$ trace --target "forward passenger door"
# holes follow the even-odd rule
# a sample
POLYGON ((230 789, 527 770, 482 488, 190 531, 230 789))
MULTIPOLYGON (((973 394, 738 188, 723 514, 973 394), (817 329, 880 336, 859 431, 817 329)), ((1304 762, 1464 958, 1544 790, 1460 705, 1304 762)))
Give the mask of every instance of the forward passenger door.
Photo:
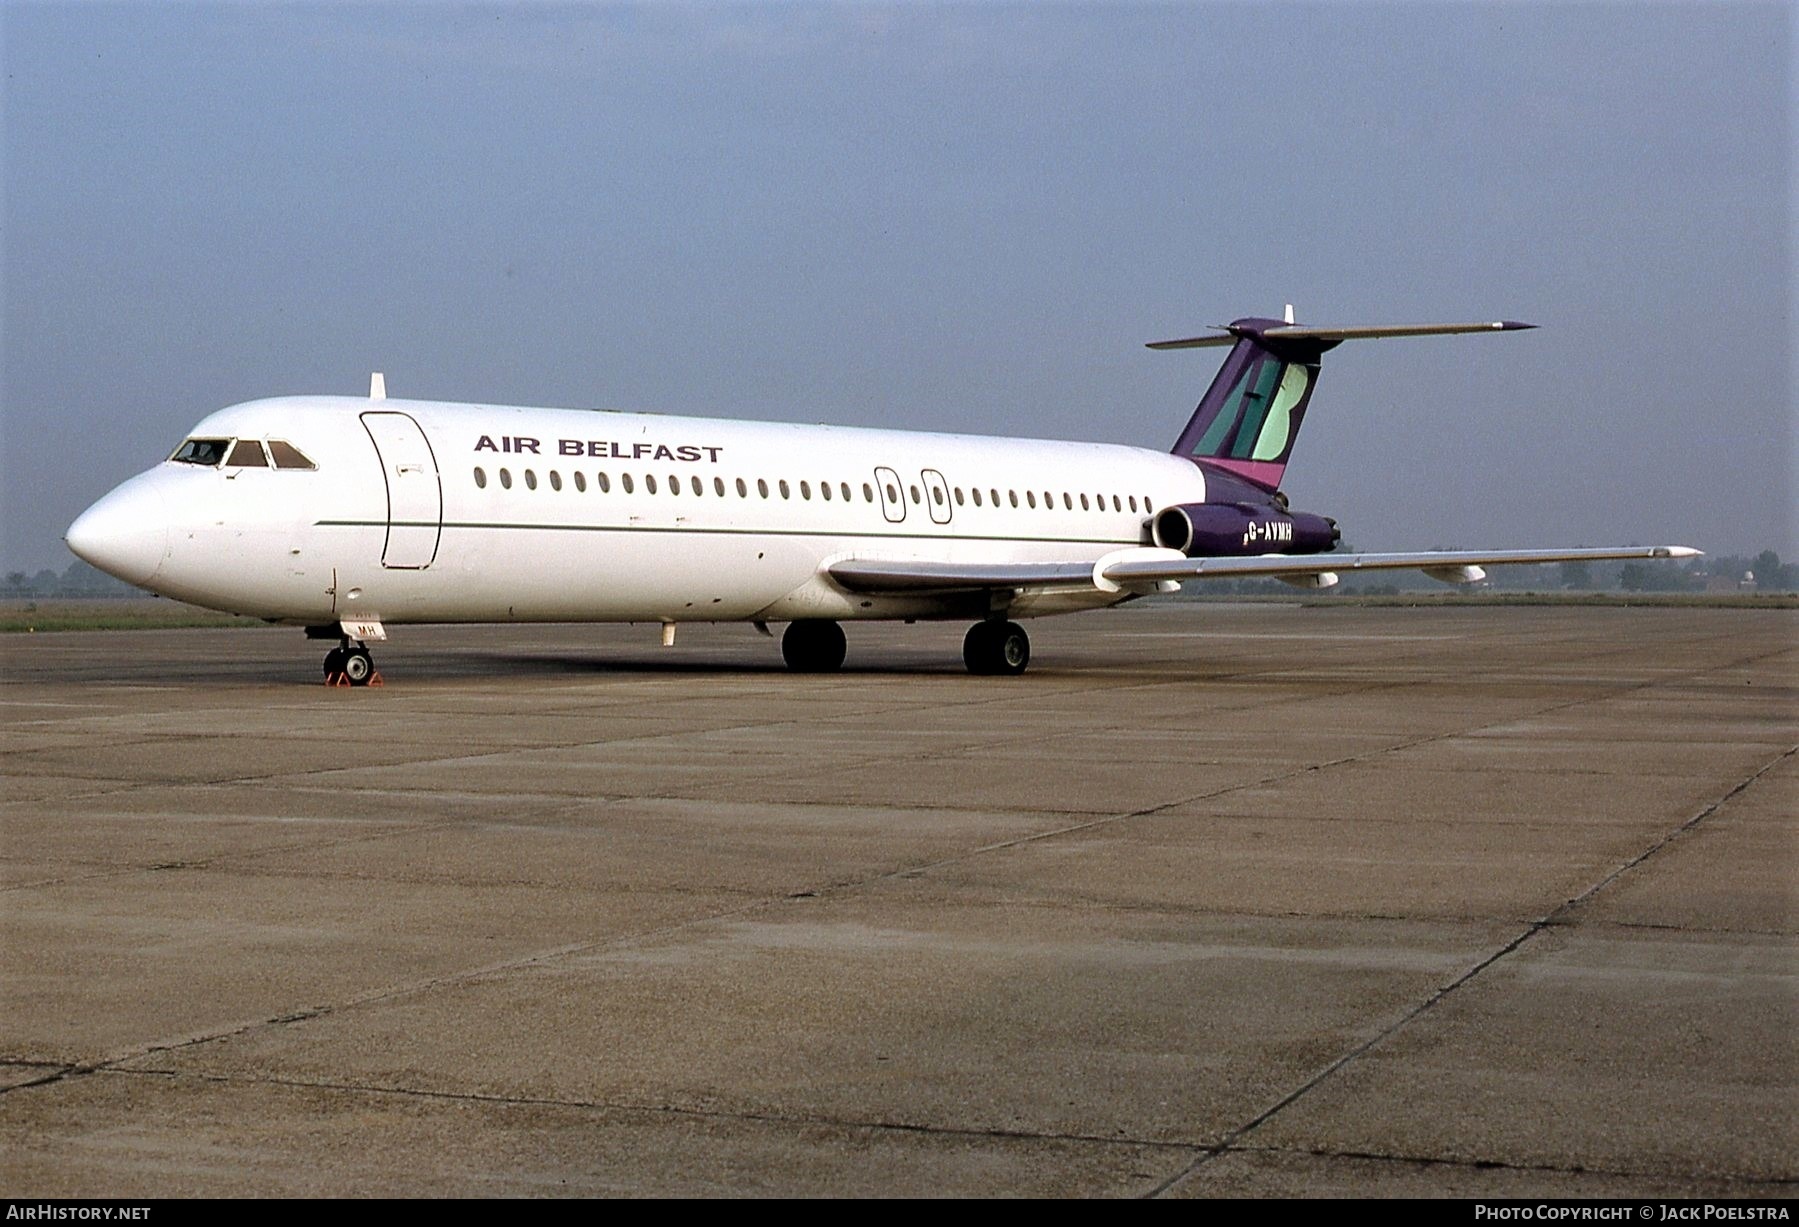
POLYGON ((441 480, 433 452, 419 424, 408 414, 390 411, 365 412, 360 417, 380 457, 388 503, 388 529, 382 558, 383 566, 392 569, 425 569, 435 560, 441 533, 443 500, 441 480))

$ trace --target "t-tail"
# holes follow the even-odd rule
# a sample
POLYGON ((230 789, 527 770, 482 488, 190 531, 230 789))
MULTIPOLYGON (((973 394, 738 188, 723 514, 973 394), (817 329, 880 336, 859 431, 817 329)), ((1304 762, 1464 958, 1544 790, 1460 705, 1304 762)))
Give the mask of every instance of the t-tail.
POLYGON ((1149 343, 1151 349, 1176 349, 1231 345, 1231 350, 1172 450, 1175 454, 1193 459, 1207 469, 1228 471, 1269 492, 1278 489, 1314 390, 1323 354, 1347 340, 1529 329, 1535 325, 1514 322, 1338 327, 1296 326, 1289 306, 1286 320, 1252 317, 1240 319, 1206 336, 1149 343))

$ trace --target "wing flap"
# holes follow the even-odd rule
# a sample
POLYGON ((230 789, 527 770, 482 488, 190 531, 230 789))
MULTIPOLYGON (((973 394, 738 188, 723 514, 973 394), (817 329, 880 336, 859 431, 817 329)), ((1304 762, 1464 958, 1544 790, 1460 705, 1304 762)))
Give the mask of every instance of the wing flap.
POLYGON ((830 564, 826 570, 832 579, 845 588, 858 593, 888 595, 990 590, 1004 588, 1092 587, 1093 582, 1093 562, 1043 563, 963 564, 920 561, 852 559, 830 564))

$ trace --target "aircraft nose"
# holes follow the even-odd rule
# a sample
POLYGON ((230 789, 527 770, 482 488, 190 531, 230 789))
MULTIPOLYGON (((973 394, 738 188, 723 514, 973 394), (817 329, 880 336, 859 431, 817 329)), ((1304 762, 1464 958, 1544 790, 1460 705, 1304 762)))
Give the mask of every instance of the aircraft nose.
POLYGON ((143 586, 158 572, 169 551, 169 520, 164 498, 151 484, 140 478, 128 481, 92 505, 71 524, 65 534, 65 542, 76 555, 97 568, 134 585, 143 586))

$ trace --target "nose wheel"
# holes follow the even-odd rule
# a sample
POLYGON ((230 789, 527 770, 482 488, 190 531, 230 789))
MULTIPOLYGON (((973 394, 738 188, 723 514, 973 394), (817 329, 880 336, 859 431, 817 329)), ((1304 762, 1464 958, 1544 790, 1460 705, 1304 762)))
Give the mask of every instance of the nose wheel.
POLYGON ((371 654, 365 646, 347 642, 328 652, 324 660, 323 669, 327 685, 345 685, 357 687, 379 684, 379 675, 375 672, 371 654))
POLYGON ((969 671, 977 675, 1017 676, 1024 672, 1030 660, 1030 641, 1023 628, 1012 622, 985 621, 974 625, 965 636, 964 659, 969 671))

